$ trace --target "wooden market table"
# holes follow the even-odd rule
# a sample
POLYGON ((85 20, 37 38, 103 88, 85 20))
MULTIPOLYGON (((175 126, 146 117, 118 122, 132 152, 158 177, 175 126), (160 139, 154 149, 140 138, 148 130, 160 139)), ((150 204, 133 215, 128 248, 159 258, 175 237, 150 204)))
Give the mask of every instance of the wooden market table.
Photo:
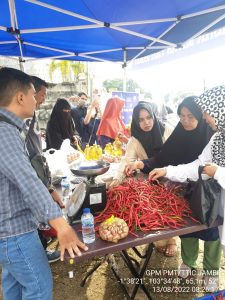
MULTIPOLYGON (((209 228, 205 225, 197 223, 187 217, 185 226, 175 229, 170 229, 159 231, 150 231, 149 233, 137 232, 138 238, 131 235, 121 240, 117 243, 112 243, 104 241, 97 237, 95 242, 88 245, 88 251, 82 253, 82 256, 74 258, 75 262, 81 262, 96 256, 105 256, 105 259, 108 263, 116 279, 123 289, 127 299, 134 299, 139 288, 140 287, 149 299, 152 299, 144 283, 143 278, 154 248, 153 242, 178 236, 203 230, 209 228), (120 276, 111 255, 112 254, 118 252, 126 264, 130 272, 135 279, 135 285, 130 293, 129 292, 124 281, 120 276), (142 264, 140 265, 131 257, 129 255, 127 250, 131 248, 142 260, 142 264), (146 251, 144 255, 141 254, 136 247, 147 244, 146 251)), ((89 271, 81 283, 83 287, 87 279, 102 263, 98 263, 91 271, 89 271)), ((82 241, 80 226, 80 223, 73 226, 79 237, 82 241)), ((216 227, 224 222, 219 217, 211 227, 216 227)))

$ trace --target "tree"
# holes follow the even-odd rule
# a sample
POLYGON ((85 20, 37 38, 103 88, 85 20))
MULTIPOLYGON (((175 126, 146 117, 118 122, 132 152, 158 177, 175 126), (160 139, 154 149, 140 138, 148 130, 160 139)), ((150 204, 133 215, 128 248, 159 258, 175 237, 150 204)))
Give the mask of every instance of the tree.
POLYGON ((80 73, 84 73, 84 63, 80 62, 75 62, 64 60, 58 61, 54 60, 50 63, 49 70, 49 74, 51 81, 53 76, 53 75, 56 70, 59 70, 61 74, 63 83, 64 82, 70 82, 74 80, 73 76, 77 80, 80 73))
POLYGON ((105 80, 103 83, 103 87, 108 91, 106 92, 117 91, 122 91, 123 89, 123 83, 121 79, 113 79, 111 80, 105 80))
POLYGON ((127 91, 130 92, 135 92, 135 89, 139 88, 140 89, 141 89, 139 85, 132 79, 129 79, 127 82, 127 91))
MULTIPOLYGON (((117 91, 122 91, 123 89, 123 83, 122 79, 113 79, 111 80, 105 80, 103 83, 103 87, 108 91, 106 92, 117 91)), ((135 92, 135 89, 139 88, 141 89, 139 85, 132 79, 128 79, 127 84, 127 91, 130 92, 135 92)))

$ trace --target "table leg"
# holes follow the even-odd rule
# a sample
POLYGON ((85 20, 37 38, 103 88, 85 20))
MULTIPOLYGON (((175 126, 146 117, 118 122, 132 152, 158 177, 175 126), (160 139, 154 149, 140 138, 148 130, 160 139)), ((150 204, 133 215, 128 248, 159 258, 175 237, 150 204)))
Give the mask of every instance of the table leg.
POLYGON ((143 279, 144 273, 145 275, 146 268, 150 259, 154 248, 153 244, 149 244, 144 255, 142 255, 134 246, 133 250, 138 256, 144 260, 144 262, 141 267, 141 265, 136 260, 129 256, 126 250, 122 250, 122 252, 120 252, 120 255, 126 264, 132 274, 136 280, 134 281, 135 285, 132 290, 130 295, 127 289, 123 279, 120 276, 117 269, 115 259, 113 254, 109 254, 104 257, 103 261, 100 262, 95 265, 87 274, 81 282, 80 286, 81 284, 82 288, 85 284, 89 276, 90 276, 101 266, 102 262, 103 264, 106 260, 109 265, 115 277, 122 288, 125 294, 127 299, 131 300, 135 299, 135 297, 137 293, 139 286, 144 292, 149 300, 152 300, 150 294, 144 284, 143 279), (131 262, 134 261, 135 265, 131 262))
POLYGON ((87 273, 85 277, 83 279, 80 284, 81 287, 85 287, 84 286, 89 276, 91 276, 102 264, 103 263, 105 262, 106 258, 105 256, 104 260, 98 263, 88 272, 87 273))
POLYGON ((147 257, 146 256, 147 250, 144 255, 141 254, 136 247, 133 247, 132 249, 136 254, 138 257, 143 259, 147 257))
MULTIPOLYGON (((142 289, 148 298, 150 300, 152 299, 143 281, 143 275, 145 274, 146 268, 150 259, 154 248, 153 244, 149 244, 149 245, 144 256, 144 262, 139 271, 135 268, 126 250, 123 250, 121 254, 121 256, 125 262, 129 269, 131 273, 135 278, 136 279, 135 283, 136 283, 132 290, 131 294, 130 299, 135 299, 135 297, 139 287, 142 289)), ((137 249, 136 250, 139 252, 137 249)))
POLYGON ((122 288, 125 295, 128 300, 130 300, 131 299, 126 287, 121 280, 121 278, 118 273, 118 271, 116 267, 116 265, 115 258, 113 256, 109 256, 107 262, 108 260, 108 263, 115 277, 122 288))

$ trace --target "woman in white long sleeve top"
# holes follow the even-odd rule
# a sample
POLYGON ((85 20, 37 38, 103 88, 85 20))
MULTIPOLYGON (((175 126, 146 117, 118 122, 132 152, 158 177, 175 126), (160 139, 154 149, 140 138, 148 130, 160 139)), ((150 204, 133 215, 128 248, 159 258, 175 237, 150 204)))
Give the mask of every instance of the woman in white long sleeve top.
MULTIPOLYGON (((205 166, 203 172, 207 178, 210 177, 214 177, 220 185, 222 189, 220 204, 220 208, 217 215, 224 216, 225 186, 225 86, 218 86, 202 94, 196 101, 203 111, 205 120, 213 129, 218 131, 213 136, 210 141, 204 149, 201 155, 196 160, 191 163, 177 166, 169 166, 165 168, 154 169, 149 175, 149 180, 155 180, 160 177, 165 176, 170 180, 183 182, 189 179, 197 181, 198 177, 198 166, 203 165, 205 166)), ((217 288, 214 283, 218 283, 214 280, 210 280, 210 276, 205 276, 205 286, 210 291, 217 288)), ((221 242, 224 253, 225 253, 225 228, 224 224, 219 229, 221 242)))

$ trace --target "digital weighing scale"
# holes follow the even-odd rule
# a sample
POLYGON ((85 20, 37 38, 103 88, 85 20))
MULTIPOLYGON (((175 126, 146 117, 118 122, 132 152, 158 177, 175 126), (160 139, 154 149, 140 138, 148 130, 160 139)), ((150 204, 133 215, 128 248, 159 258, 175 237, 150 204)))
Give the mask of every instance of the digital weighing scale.
POLYGON ((83 208, 89 207, 92 214, 96 214, 104 209, 106 205, 106 183, 95 183, 95 177, 103 174, 109 170, 110 164, 107 162, 99 160, 101 161, 90 161, 82 162, 75 167, 70 169, 74 175, 79 176, 86 177, 87 179, 77 185, 76 186, 66 208, 68 217, 71 224, 81 220, 80 219, 83 212, 83 208))

